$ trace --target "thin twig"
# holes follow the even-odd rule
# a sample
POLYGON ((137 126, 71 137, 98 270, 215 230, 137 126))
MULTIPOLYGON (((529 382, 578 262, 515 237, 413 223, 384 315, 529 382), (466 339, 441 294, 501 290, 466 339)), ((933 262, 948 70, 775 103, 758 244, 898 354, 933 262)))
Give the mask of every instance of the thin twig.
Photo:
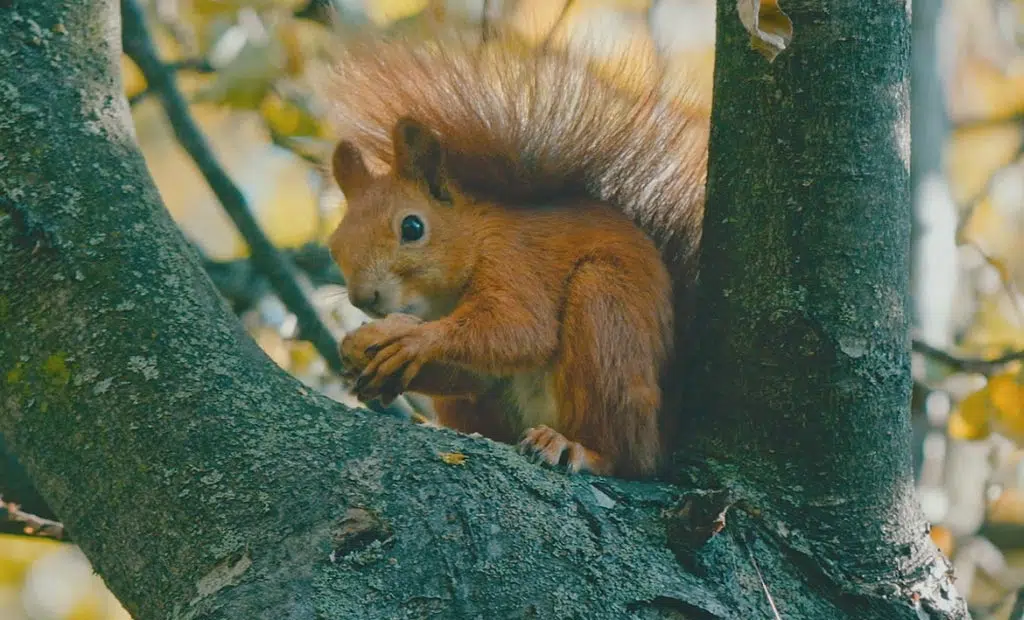
POLYGON ((1012 157, 1010 161, 1000 167, 990 175, 981 189, 965 201, 961 207, 961 213, 955 234, 955 238, 962 243, 964 242, 963 233, 970 221, 976 209, 989 195, 997 179, 1002 172, 1018 163, 1018 159, 1024 156, 1024 143, 1023 141, 1012 157))
POLYGON ((1020 297, 1016 286, 1007 269, 1001 263, 998 259, 992 256, 977 243, 971 242, 970 245, 981 255, 988 265, 994 268, 999 276, 1002 287, 1012 305, 1015 312, 1018 325, 1024 326, 1024 309, 1021 308, 1020 297))
POLYGON ((549 46, 552 41, 557 30, 561 27, 567 16, 570 9, 576 0, 566 0, 556 20, 540 45, 540 49, 544 51, 548 50, 549 46))
POLYGON ((206 74, 215 72, 215 70, 208 60, 201 58, 194 58, 177 61, 166 66, 173 71, 191 71, 202 74, 206 74))
POLYGON ((915 339, 912 343, 912 350, 944 364, 958 371, 985 374, 990 374, 1001 366, 1016 361, 1024 360, 1024 350, 1011 352, 991 359, 959 357, 915 339))
MULTIPOLYGON (((167 65, 167 68, 173 71, 192 71, 203 74, 213 73, 215 70, 206 59, 189 59, 180 61, 167 65)), ((152 95, 153 91, 148 86, 144 89, 129 98, 129 105, 134 106, 145 99, 152 95)))
POLYGON ((490 0, 483 0, 481 11, 481 42, 485 43, 490 39, 491 35, 490 13, 491 7, 490 0))
POLYGON ((999 117, 974 118, 970 118, 954 121, 953 130, 967 130, 992 127, 1013 123, 1020 123, 1024 122, 1024 113, 1016 113, 1011 115, 999 117))
POLYGON ((1007 620, 1024 620, 1024 586, 1017 591, 1015 603, 1007 620))
POLYGON ((60 540, 64 538, 64 526, 60 522, 40 517, 22 510, 19 505, 13 502, 6 502, 0 495, 0 516, 5 520, 23 524, 23 530, 25 534, 40 536, 60 540))
POLYGON ((253 261, 268 280, 282 301, 297 318, 302 338, 311 341, 335 373, 342 373, 342 364, 336 341, 324 324, 296 280, 293 267, 267 238, 252 213, 245 196, 220 165, 204 137, 193 120, 186 100, 177 85, 174 72, 160 60, 152 40, 143 10, 136 0, 121 0, 123 50, 138 66, 146 80, 150 90, 159 97, 177 139, 198 167, 208 184, 250 248, 253 261))

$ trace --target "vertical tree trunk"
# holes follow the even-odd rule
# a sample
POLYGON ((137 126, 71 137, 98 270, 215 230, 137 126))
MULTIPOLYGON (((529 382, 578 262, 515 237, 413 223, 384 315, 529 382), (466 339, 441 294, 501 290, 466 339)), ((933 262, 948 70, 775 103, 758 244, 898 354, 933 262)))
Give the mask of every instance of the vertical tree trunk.
POLYGON ((899 584, 891 594, 914 603, 914 582, 927 590, 952 588, 946 579, 931 579, 945 569, 930 541, 914 495, 910 459, 908 306, 911 208, 909 99, 910 0, 794 0, 780 3, 795 25, 792 45, 771 63, 752 49, 732 2, 719 1, 715 88, 699 311, 702 364, 695 387, 700 403, 691 436, 723 481, 753 498, 765 519, 798 553, 812 555, 831 580, 855 592, 881 594, 884 582, 899 584))

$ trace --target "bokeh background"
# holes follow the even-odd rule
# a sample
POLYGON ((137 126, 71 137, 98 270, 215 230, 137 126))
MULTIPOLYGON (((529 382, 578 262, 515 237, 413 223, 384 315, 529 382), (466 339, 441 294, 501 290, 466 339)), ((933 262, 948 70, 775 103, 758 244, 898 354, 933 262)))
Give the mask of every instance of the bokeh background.
MULTIPOLYGON (((914 461, 922 505, 933 526, 932 536, 954 563, 958 586, 966 595, 976 618, 1007 619, 1024 581, 1024 380, 1020 352, 1024 350, 1024 32, 1024 0, 914 0, 913 131, 915 205, 914 287, 915 319, 914 461)), ((323 102, 314 86, 337 40, 358 31, 425 33, 448 29, 477 33, 488 27, 515 32, 529 43, 573 47, 603 62, 662 70, 711 108, 715 9, 713 0, 148 0, 144 3, 162 60, 174 71, 194 118, 270 239, 296 263, 303 288, 337 338, 360 322, 319 244, 344 214, 344 201, 322 164, 333 145, 323 102)), ((162 108, 134 63, 123 59, 125 93, 131 103, 138 139, 168 210, 204 258, 209 271, 255 339, 280 366, 341 402, 355 403, 311 344, 295 339, 297 320, 248 260, 248 248, 190 158, 175 139, 162 108)), ((129 618, 73 544, 34 534, 0 536, 0 618, 7 620, 108 620, 129 618)), ((19 522, 26 534, 33 534, 33 525, 19 522)))

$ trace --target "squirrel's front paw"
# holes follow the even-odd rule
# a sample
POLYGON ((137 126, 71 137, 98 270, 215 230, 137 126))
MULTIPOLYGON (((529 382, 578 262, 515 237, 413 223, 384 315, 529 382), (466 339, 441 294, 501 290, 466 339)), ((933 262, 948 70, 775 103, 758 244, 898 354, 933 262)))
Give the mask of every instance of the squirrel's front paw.
POLYGON ((587 472, 599 475, 609 474, 610 468, 606 461, 597 453, 576 442, 571 441, 556 431, 544 425, 540 425, 526 430, 518 446, 519 453, 528 455, 534 462, 541 462, 553 466, 564 464, 569 473, 587 472))
POLYGON ((346 334, 340 344, 340 354, 348 372, 354 372, 357 376, 372 359, 373 348, 393 337, 408 333, 411 327, 422 324, 422 320, 410 315, 394 314, 381 319, 364 324, 346 334))
POLYGON ((368 347, 365 352, 372 358, 362 371, 354 386, 354 390, 361 399, 377 397, 384 393, 395 394, 405 391, 412 380, 432 357, 434 348, 434 338, 429 330, 425 329, 419 324, 406 323, 403 329, 397 329, 368 347))
MULTIPOLYGON (((421 324, 421 320, 413 316, 396 314, 363 325, 347 333, 340 343, 339 350, 344 368, 343 377, 349 380, 355 380, 361 376, 374 358, 374 354, 382 345, 397 337, 408 333, 412 327, 421 324)), ((377 394, 365 394, 354 388, 352 393, 365 402, 378 397, 386 401, 392 400, 397 394, 378 390, 377 394)))

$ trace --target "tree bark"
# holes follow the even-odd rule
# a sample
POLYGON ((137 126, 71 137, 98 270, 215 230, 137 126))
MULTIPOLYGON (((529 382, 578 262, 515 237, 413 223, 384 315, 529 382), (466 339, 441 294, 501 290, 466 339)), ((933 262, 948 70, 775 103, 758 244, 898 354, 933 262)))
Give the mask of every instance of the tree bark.
POLYGON ((700 405, 691 430, 695 452, 709 458, 717 482, 741 491, 762 509, 763 521, 794 553, 816 563, 826 580, 864 596, 891 596, 912 602, 925 593, 927 598, 952 596, 914 495, 910 456, 908 303, 911 208, 909 178, 910 0, 796 0, 780 3, 794 24, 793 44, 771 64, 753 49, 731 2, 719 2, 714 103, 698 321, 702 336, 696 396, 700 405))
MULTIPOLYGON (((687 469, 698 483, 687 486, 565 475, 527 464, 511 447, 345 408, 307 389, 274 365, 245 334, 160 203, 134 139, 119 77, 120 35, 116 0, 0 1, 0 429, 5 443, 115 594, 136 618, 597 618, 878 618, 963 617, 963 610, 916 514, 906 469, 906 343, 902 312, 905 294, 905 170, 891 132, 901 127, 906 17, 874 2, 876 22, 848 21, 862 9, 793 13, 807 40, 769 69, 789 105, 766 104, 748 134, 766 140, 788 127, 786 159, 750 159, 755 151, 716 132, 716 178, 735 174, 735 183, 713 182, 712 220, 735 207, 752 220, 712 226, 711 247, 723 264, 706 270, 708 281, 752 302, 745 315, 730 296, 709 298, 738 332, 713 321, 723 352, 707 351, 719 411, 700 420, 697 446, 719 459, 687 469), (872 98, 859 123, 828 124, 850 109, 812 83, 807 99, 792 89, 802 62, 833 87, 838 80, 815 64, 821 37, 858 29, 892 54, 885 64, 858 65, 854 74, 874 96, 884 83, 891 99, 872 98), (776 352, 746 351, 737 343, 777 315, 776 352), (881 151, 876 159, 821 147, 827 134, 881 151), (868 261, 852 255, 850 248, 867 236, 874 245, 868 261), (746 397, 768 395, 767 405, 721 396, 725 384, 746 397), (723 148, 732 148, 738 159, 765 175, 730 167, 723 148), (841 183, 814 193, 787 175, 797 179, 841 183), (760 264, 750 261, 749 249, 768 242, 760 264), (463 453, 463 464, 448 464, 443 453, 463 453), (814 206, 827 204, 834 218, 817 217, 814 206)), ((722 9, 723 75, 747 75, 758 58, 746 54, 745 68, 727 62, 743 48, 732 12, 722 9)), ((767 80, 740 94, 720 77, 718 87, 734 121, 767 80)))

